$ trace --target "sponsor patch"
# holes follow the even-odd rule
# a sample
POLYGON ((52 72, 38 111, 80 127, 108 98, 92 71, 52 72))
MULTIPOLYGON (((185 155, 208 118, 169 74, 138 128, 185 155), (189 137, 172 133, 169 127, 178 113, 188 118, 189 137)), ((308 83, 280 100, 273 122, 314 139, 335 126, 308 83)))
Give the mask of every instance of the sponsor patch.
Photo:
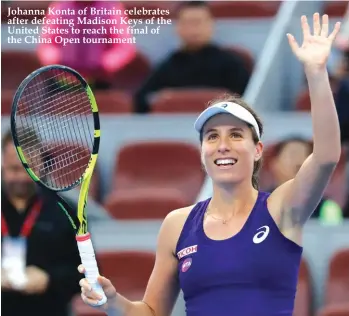
POLYGON ((197 252, 197 247, 199 246, 195 245, 192 245, 194 246, 187 247, 181 250, 177 253, 178 259, 180 259, 186 256, 197 252))

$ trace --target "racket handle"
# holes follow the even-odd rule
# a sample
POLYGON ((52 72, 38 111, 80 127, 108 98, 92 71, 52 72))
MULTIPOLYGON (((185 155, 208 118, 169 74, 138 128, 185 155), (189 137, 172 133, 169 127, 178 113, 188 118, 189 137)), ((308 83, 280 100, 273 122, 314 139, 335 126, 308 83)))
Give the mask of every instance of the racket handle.
POLYGON ((98 283, 97 278, 99 276, 99 272, 92 243, 90 236, 90 232, 84 235, 76 236, 77 243, 81 260, 83 265, 85 269, 85 276, 92 288, 91 289, 103 297, 96 305, 97 307, 106 303, 107 299, 103 290, 100 284, 98 283))

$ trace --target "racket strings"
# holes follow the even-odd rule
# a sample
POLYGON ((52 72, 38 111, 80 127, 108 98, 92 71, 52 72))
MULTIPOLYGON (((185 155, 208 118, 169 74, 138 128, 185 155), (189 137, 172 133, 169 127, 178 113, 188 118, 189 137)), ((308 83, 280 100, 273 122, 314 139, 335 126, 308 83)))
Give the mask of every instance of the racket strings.
POLYGON ((18 103, 17 120, 22 128, 22 132, 18 137, 21 146, 31 168, 50 186, 54 188, 60 188, 72 185, 80 180, 88 164, 93 149, 93 117, 91 111, 91 104, 85 90, 80 81, 70 74, 68 76, 63 70, 50 70, 50 78, 46 78, 47 73, 37 75, 27 86, 24 90, 18 103))
MULTIPOLYGON (((32 87, 38 89, 40 85, 40 87, 43 87, 49 88, 52 86, 56 86, 55 82, 54 82, 50 85, 45 84, 48 82, 52 82, 52 80, 57 79, 59 79, 62 75, 63 74, 59 73, 58 74, 51 76, 45 79, 41 77, 39 82, 38 80, 35 81, 31 81, 30 84, 32 87)), ((33 89, 33 92, 27 92, 26 94, 29 98, 31 95, 36 93, 33 89)))
MULTIPOLYGON (((31 158, 40 158, 45 160, 45 164, 51 164, 57 161, 57 165, 58 165, 62 162, 64 162, 66 158, 64 158, 66 155, 75 151, 77 150, 75 149, 71 149, 63 153, 64 154, 55 155, 54 158, 51 158, 52 155, 51 152, 55 152, 53 149, 48 146, 45 147, 48 148, 44 151, 44 155, 39 152, 39 154, 31 156, 31 158)), ((83 154, 88 157, 89 155, 85 150, 81 150, 80 152, 72 154, 74 156, 83 154)), ((41 169, 39 170, 43 171, 46 169, 41 169)), ((57 150, 56 153, 59 153, 59 150, 57 150)), ((72 159, 71 156, 70 159, 72 159)))
MULTIPOLYGON (((49 117, 43 121, 39 127, 49 127, 50 124, 54 124, 55 122, 49 117), (47 120, 48 122, 49 123, 45 124, 47 120)), ((22 140, 23 142, 27 142, 27 144, 25 145, 29 146, 35 140, 30 141, 31 136, 27 137, 29 138, 23 137, 22 140)), ((66 116, 66 119, 61 120, 61 123, 68 123, 71 119, 69 114, 69 116, 70 117, 66 116)), ((68 108, 62 113, 70 111, 70 109, 71 109, 76 107, 77 109, 80 105, 81 104, 78 104, 70 108, 68 108)), ((80 112, 78 109, 74 111, 72 111, 72 115, 73 114, 80 114, 81 110, 80 112)), ((91 115, 89 110, 84 112, 81 113, 82 114, 91 115)), ((69 126, 67 125, 62 125, 63 128, 69 126)), ((30 136, 30 133, 26 133, 29 134, 30 136)), ((79 101, 74 101, 77 102, 79 101)), ((24 134, 23 136, 25 136, 24 134)))
MULTIPOLYGON (((41 89, 45 89, 50 91, 50 94, 56 93, 55 97, 56 96, 60 93, 66 92, 70 90, 70 89, 79 88, 82 86, 78 84, 74 85, 76 86, 71 86, 64 91, 60 91, 62 87, 58 86, 56 82, 52 82, 54 83, 48 85, 44 85, 44 82, 51 81, 55 79, 55 78, 59 78, 58 76, 54 76, 47 80, 36 82, 33 81, 29 83, 31 91, 34 91, 26 94, 26 98, 30 98, 31 102, 37 102, 38 99, 41 99, 41 95, 37 95, 37 91, 41 89), (57 87, 53 89, 50 88, 53 87, 57 87), (32 96, 36 96, 37 97, 32 97, 32 96), (58 91, 57 93, 55 92, 58 91)), ((49 109, 49 107, 45 107, 45 109, 49 109)))
MULTIPOLYGON (((51 127, 49 126, 56 123, 51 119, 47 119, 38 126, 40 128, 46 128, 51 127)), ((68 123, 71 121, 71 117, 69 116, 68 118, 68 116, 61 120, 62 128, 67 128, 68 126, 69 125, 64 123, 68 123)), ((30 147, 31 144, 34 143, 34 140, 30 140, 30 136, 27 138, 23 137, 22 141, 28 142, 26 147, 30 147)), ((74 113, 72 114, 77 113, 79 114, 80 111, 77 110, 72 112, 74 113)), ((87 112, 85 113, 81 113, 84 114, 89 115, 91 114, 87 112)), ((69 109, 66 110, 69 111, 69 109)), ((31 153, 29 152, 28 152, 29 154, 31 153)))
MULTIPOLYGON (((31 96, 37 94, 37 83, 30 84, 29 88, 34 91, 36 91, 25 95, 25 100, 29 99, 31 103, 35 103, 35 105, 32 109, 24 107, 20 107, 18 111, 20 115, 21 110, 28 112, 22 114, 30 115, 32 111, 37 115, 42 114, 46 112, 48 116, 53 110, 57 109, 57 105, 61 105, 64 101, 59 102, 60 94, 67 93, 81 92, 78 90, 81 89, 81 85, 72 85, 68 88, 63 91, 59 91, 62 88, 58 87, 57 89, 50 90, 50 94, 56 91, 58 91, 55 95, 49 96, 45 99, 42 100, 42 96, 41 94, 36 98, 31 98, 31 96), (41 111, 38 111, 38 106, 39 108, 41 102, 42 102, 44 106, 41 111), (52 98, 52 100, 48 102, 46 100, 52 98), (71 91, 68 91, 75 88, 79 88, 71 91), (52 106, 48 106, 51 102, 52 106), (37 100, 39 99, 41 99, 38 103, 37 100)), ((86 98, 87 103, 83 105, 85 105, 86 113, 90 113, 89 108, 89 100, 86 98)), ((71 105, 67 103, 65 111, 61 111, 61 116, 66 110, 66 113, 71 105)), ((70 95, 66 95, 66 97, 73 97, 75 94, 70 95)), ((45 88, 47 89, 51 86, 57 84, 53 84, 45 88)), ((80 106, 81 108, 81 103, 80 106)))
MULTIPOLYGON (((62 168, 73 165, 74 164, 78 161, 83 160, 85 161, 85 157, 79 158, 75 158, 79 156, 78 154, 73 154, 75 155, 70 156, 65 159, 60 160, 57 164, 58 167, 62 168), (68 163, 63 163, 66 162, 68 163)), ((45 171, 45 175, 47 176, 55 172, 56 172, 56 170, 49 166, 47 166, 41 171, 45 171)), ((55 178, 58 179, 62 178, 62 175, 59 175, 55 178)), ((78 171, 80 168, 76 168, 72 170, 78 171)))
MULTIPOLYGON (((35 111, 35 115, 39 115, 40 114, 44 115, 46 112, 47 116, 51 114, 50 110, 53 110, 57 108, 57 100, 53 99, 51 101, 47 102, 46 100, 42 100, 38 102, 34 100, 31 100, 31 102, 36 102, 36 106, 39 106, 41 102, 45 102, 44 106, 46 107, 41 110, 40 112, 36 111, 36 109, 30 109, 28 113, 25 114, 29 115, 35 111), (47 106, 51 103, 53 104, 51 106, 47 106)), ((63 94, 62 90, 61 92, 59 92, 54 96, 49 96, 48 99, 53 98, 57 98, 61 97, 59 95, 60 93, 63 94)), ((61 114, 62 116, 64 112, 68 112, 70 104, 67 104, 62 106, 68 107, 64 110, 66 111, 61 111, 60 115, 61 114)), ((77 85, 69 88, 68 89, 78 88, 82 88, 77 85)), ((78 91, 76 90, 72 90, 67 93, 73 93, 78 91)), ((62 103, 65 101, 64 100, 60 102, 62 103)), ((85 104, 89 106, 89 103, 85 104)), ((78 99, 77 102, 79 101, 78 99)), ((91 111, 87 112, 88 113, 91 111)))

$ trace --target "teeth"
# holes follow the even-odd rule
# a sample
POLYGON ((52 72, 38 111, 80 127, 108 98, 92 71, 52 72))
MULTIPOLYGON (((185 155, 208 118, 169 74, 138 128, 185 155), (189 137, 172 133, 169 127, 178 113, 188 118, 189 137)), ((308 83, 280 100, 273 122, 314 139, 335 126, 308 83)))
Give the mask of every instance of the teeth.
POLYGON ((216 164, 219 165, 227 165, 232 164, 232 165, 236 163, 237 162, 236 159, 218 159, 217 161, 216 159, 216 164))

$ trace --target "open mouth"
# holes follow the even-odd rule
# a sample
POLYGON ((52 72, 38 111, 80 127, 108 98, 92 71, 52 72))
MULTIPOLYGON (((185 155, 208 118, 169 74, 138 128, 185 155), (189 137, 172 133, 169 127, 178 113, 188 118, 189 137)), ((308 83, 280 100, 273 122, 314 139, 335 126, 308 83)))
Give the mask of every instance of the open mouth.
POLYGON ((236 164, 237 163, 237 159, 233 158, 219 158, 221 159, 216 159, 214 162, 217 166, 222 167, 232 166, 236 164))

